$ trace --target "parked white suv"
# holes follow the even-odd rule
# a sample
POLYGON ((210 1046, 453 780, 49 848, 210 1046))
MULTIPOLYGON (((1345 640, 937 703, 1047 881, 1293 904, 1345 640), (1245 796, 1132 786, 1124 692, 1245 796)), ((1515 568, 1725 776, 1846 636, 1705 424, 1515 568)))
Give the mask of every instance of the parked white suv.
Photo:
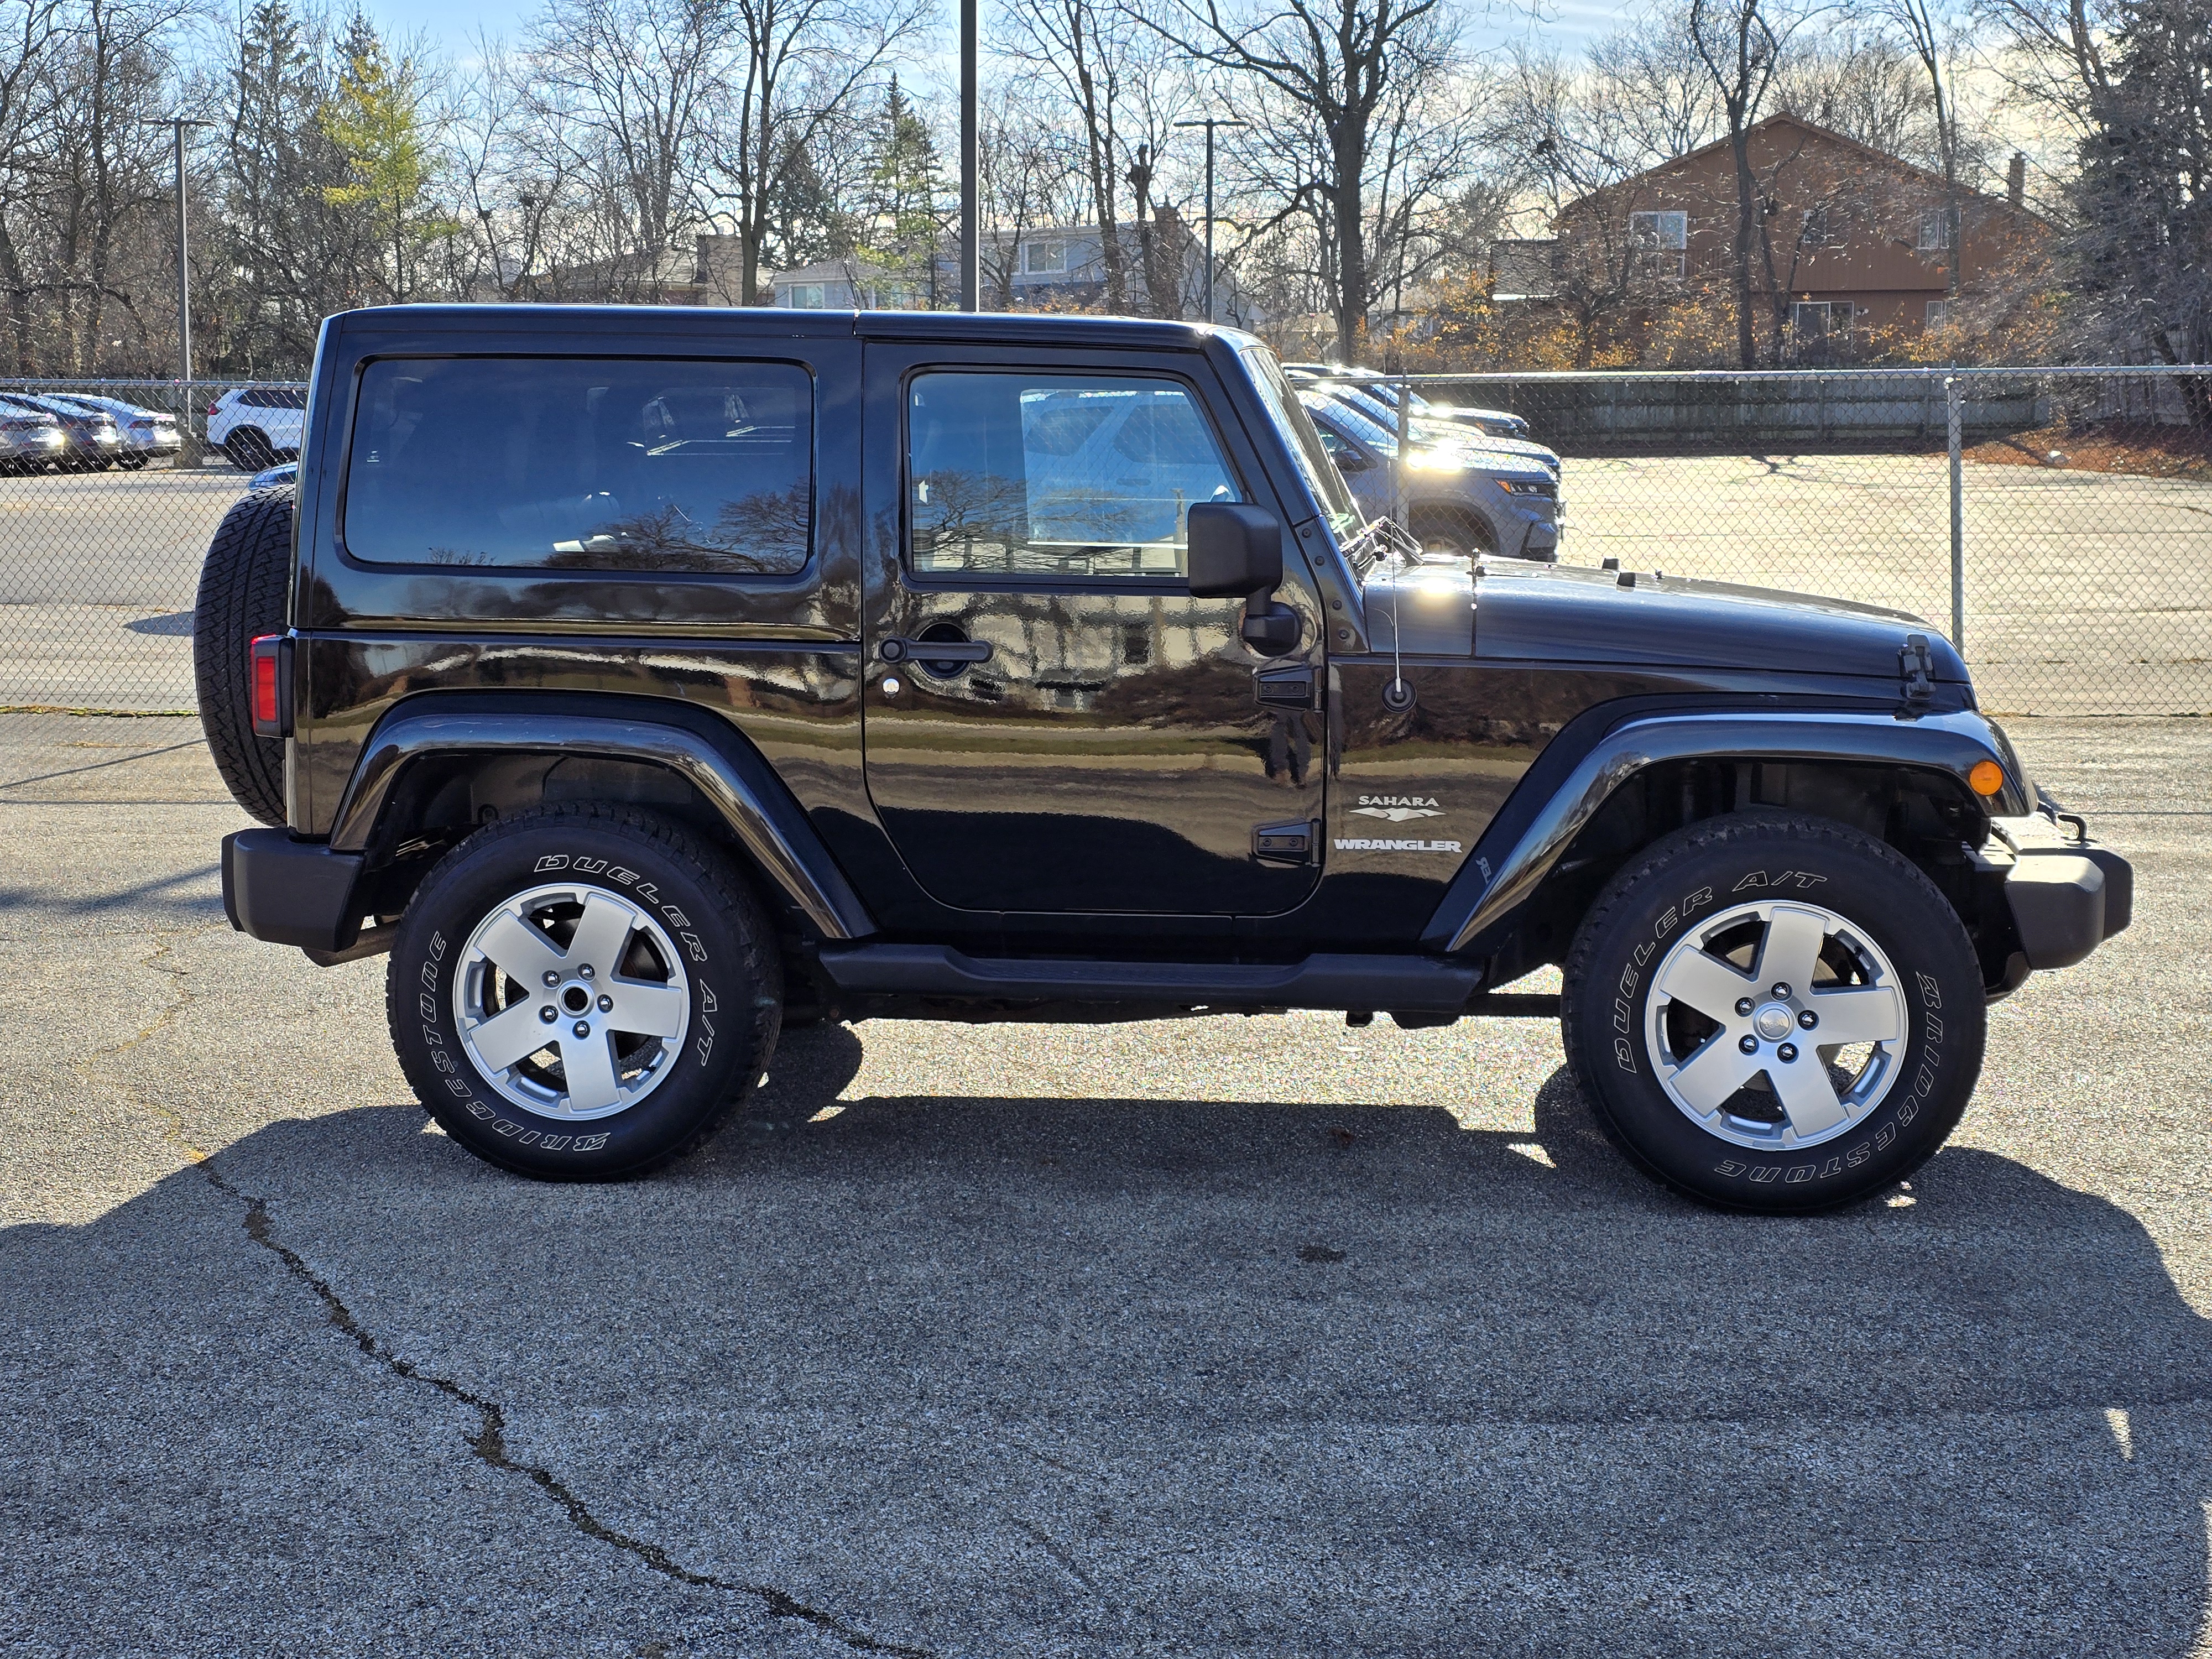
POLYGON ((206 436, 210 447, 221 447, 240 470, 257 472, 280 459, 296 459, 301 444, 307 392, 301 386, 270 386, 234 388, 223 392, 208 409, 206 436))

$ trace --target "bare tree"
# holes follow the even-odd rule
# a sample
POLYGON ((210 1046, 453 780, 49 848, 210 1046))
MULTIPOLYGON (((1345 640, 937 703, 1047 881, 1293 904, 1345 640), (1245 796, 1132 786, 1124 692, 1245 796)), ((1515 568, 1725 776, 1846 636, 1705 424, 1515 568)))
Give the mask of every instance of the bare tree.
POLYGON ((1947 297, 1954 303, 1958 300, 1961 263, 1962 234, 1960 198, 1960 154, 1958 114, 1952 95, 1948 57, 1949 16, 1939 0, 1881 0, 1888 20, 1903 31, 1926 76, 1935 126, 1938 157, 1945 189, 1944 222, 1947 246, 1947 297))
POLYGON ((1122 114, 1126 71, 1139 31, 1127 13, 1102 0, 1010 0, 1006 11, 1008 55, 1057 81, 1068 95, 1079 129, 1090 207, 1101 234, 1101 252, 1107 307, 1118 313, 1128 307, 1127 262, 1119 228, 1118 198, 1122 150, 1117 125, 1122 114))
POLYGON ((585 167, 599 175, 604 207, 619 213, 629 253, 654 281, 659 258, 709 213, 703 167, 719 116, 728 56, 738 42, 738 21, 723 0, 549 0, 525 32, 535 114, 568 149, 562 171, 585 167))
POLYGON ((1377 170, 1402 155, 1389 136, 1401 110, 1411 111, 1437 93, 1457 57, 1453 15, 1440 9, 1439 0, 1161 0, 1148 26, 1250 94, 1257 118, 1239 150, 1263 175, 1255 183, 1274 189, 1280 204, 1262 228, 1264 234, 1304 216, 1315 232, 1319 273, 1334 325, 1337 349, 1348 361, 1357 356, 1377 287, 1372 242, 1389 228, 1370 223, 1370 193, 1377 185, 1377 170))
POLYGON ((1754 368, 1759 357, 1754 316, 1753 264, 1755 247, 1764 256, 1769 295, 1777 294, 1771 239, 1763 234, 1764 221, 1749 147, 1749 136, 1781 65, 1784 42, 1796 20, 1778 20, 1772 0, 1691 0, 1688 33, 1692 50, 1710 76, 1720 102, 1735 165, 1737 214, 1732 254, 1738 350, 1741 368, 1754 368))
POLYGON ((735 98, 713 133, 708 149, 716 205, 732 215, 740 244, 739 296, 742 303, 757 303, 763 249, 795 168, 812 150, 817 137, 870 88, 896 53, 922 29, 931 14, 931 0, 716 0, 729 5, 737 60, 728 77, 735 98))

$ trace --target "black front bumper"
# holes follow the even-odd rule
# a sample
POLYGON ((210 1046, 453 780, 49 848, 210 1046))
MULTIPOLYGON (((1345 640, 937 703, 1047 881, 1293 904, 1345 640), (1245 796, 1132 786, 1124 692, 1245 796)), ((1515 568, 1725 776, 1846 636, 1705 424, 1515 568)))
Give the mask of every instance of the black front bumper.
POLYGON ((349 951, 360 939, 363 918, 355 896, 364 860, 362 854, 337 853, 321 843, 298 840, 283 828, 239 831, 224 837, 222 853, 222 888, 226 913, 234 927, 258 939, 330 954, 349 951))
POLYGON ((2045 971, 2070 966, 2086 958, 2105 940, 2126 929, 2132 919, 2133 877, 2130 865, 2116 853, 2087 842, 2086 823, 2045 799, 2045 811, 1992 820, 1993 836, 1984 856, 1991 862, 2004 861, 2003 890, 2027 968, 2045 971))

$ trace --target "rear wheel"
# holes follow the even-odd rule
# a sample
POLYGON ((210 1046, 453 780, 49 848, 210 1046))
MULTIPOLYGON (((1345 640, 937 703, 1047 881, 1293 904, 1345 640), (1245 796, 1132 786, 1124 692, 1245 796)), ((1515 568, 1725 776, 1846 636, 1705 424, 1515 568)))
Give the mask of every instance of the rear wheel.
POLYGON ((611 1180, 641 1174, 700 1145, 739 1109, 769 1061, 778 1036, 782 982, 774 935, 748 884, 724 858, 668 823, 631 809, 585 805, 532 809, 477 833, 444 858, 416 892, 396 937, 387 973, 387 1010, 393 1044, 408 1079, 449 1137, 494 1165, 544 1180, 611 1180))
POLYGON ((240 805, 264 824, 285 823, 283 740, 257 736, 252 728, 248 647, 253 638, 284 629, 291 566, 294 493, 289 488, 256 492, 234 504, 222 520, 204 562, 195 606, 193 632, 194 672, 199 715, 210 751, 226 785, 240 805))
POLYGON ((1979 1070, 1985 1025, 1981 975, 1972 944, 1951 905, 1924 876, 1890 847, 1840 824, 1808 817, 1746 814, 1695 824, 1657 843, 1613 878, 1584 921, 1566 963, 1562 1016, 1571 1067, 1602 1126, 1638 1164, 1674 1188, 1717 1206, 1773 1212, 1804 1212, 1854 1201, 1908 1176, 1942 1146, 1966 1107, 1979 1070))
POLYGON ((274 463, 275 451, 267 436, 258 428, 245 428, 233 433, 223 441, 225 453, 238 468, 250 472, 261 471, 274 463))

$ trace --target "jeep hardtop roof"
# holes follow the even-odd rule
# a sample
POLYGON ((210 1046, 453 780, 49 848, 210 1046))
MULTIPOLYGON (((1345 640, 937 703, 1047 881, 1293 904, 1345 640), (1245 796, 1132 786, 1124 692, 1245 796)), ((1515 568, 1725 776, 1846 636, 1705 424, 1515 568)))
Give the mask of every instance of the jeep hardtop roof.
POLYGON ((1241 346, 1253 337, 1242 332, 1199 323, 1115 317, 984 313, 807 310, 781 307, 712 307, 602 305, 441 305, 369 307, 338 313, 331 322, 345 331, 497 334, 708 334, 740 338, 856 337, 868 340, 1089 346, 1127 349, 1201 349, 1212 338, 1241 346))

